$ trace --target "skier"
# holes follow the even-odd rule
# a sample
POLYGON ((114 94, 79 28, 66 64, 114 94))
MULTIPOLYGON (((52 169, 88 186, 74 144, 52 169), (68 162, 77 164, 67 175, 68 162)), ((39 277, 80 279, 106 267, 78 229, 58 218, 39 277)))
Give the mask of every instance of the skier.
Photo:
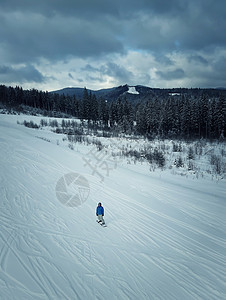
POLYGON ((96 215, 98 218, 98 223, 102 222, 102 224, 105 224, 105 222, 103 218, 104 214, 104 209, 100 202, 99 202, 97 207, 96 210, 96 215))

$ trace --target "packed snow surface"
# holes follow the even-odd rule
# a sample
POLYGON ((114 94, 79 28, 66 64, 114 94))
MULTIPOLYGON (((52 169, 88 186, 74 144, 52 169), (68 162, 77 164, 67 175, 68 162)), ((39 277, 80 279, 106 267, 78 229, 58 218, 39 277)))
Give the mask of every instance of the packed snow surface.
POLYGON ((180 96, 182 94, 178 93, 169 93, 170 96, 180 96))
MULTIPOLYGON (((49 131, 27 128, 15 122, 26 119, 22 116, 0 115, 0 163, 1 199, 0 220, 1 224, 0 239, 0 299, 165 299, 199 299, 212 300, 226 299, 226 279, 225 275, 226 259, 225 235, 226 229, 225 206, 226 196, 225 181, 213 181, 206 179, 192 179, 160 171, 151 172, 143 164, 130 165, 123 161, 101 181, 85 163, 84 158, 93 146, 79 145, 72 150, 68 148, 62 140, 62 136, 49 131), (70 207, 62 204, 57 198, 55 188, 60 179, 69 173, 76 173, 84 177, 89 184, 90 192, 85 202, 79 206, 70 207), (100 200, 105 208, 106 228, 101 227, 96 221, 95 208, 100 200)), ((32 117, 39 122, 40 118, 32 117)))
POLYGON ((127 92, 131 94, 139 94, 139 93, 136 89, 136 87, 132 86, 128 86, 128 91, 127 92))

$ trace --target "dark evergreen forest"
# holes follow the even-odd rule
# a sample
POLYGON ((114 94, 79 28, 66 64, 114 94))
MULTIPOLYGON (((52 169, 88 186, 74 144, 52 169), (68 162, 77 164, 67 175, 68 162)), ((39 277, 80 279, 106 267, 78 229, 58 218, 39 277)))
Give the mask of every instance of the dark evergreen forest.
POLYGON ((3 107, 21 112, 25 112, 29 107, 45 116, 50 116, 59 117, 63 114, 75 117, 87 122, 89 127, 101 126, 103 130, 121 132, 130 134, 134 133, 144 135, 151 139, 157 137, 163 138, 188 139, 197 139, 201 138, 212 139, 223 139, 226 127, 225 116, 225 95, 220 91, 206 90, 199 90, 195 93, 190 89, 183 89, 183 92, 177 95, 172 95, 164 93, 150 97, 150 99, 134 104, 124 96, 114 101, 109 101, 105 98, 98 98, 84 87, 83 97, 61 95, 54 93, 39 91, 35 89, 29 90, 24 90, 20 87, 7 87, 1 84, 0 89, 0 101, 3 107))

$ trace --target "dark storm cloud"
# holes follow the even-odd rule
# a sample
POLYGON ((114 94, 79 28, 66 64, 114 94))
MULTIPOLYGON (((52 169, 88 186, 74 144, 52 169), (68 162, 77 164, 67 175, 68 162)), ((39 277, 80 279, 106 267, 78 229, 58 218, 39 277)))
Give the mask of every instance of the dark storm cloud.
POLYGON ((57 13, 67 16, 77 16, 81 14, 94 17, 105 14, 118 17, 122 15, 122 14, 126 17, 132 13, 136 12, 145 11, 152 11, 156 13, 163 13, 167 14, 184 10, 187 5, 182 3, 178 0, 165 1, 157 0, 138 0, 123 0, 125 1, 117 0, 113 1, 103 0, 58 0, 51 1, 45 0, 34 1, 28 0, 2 0, 1 3, 2 9, 5 11, 24 11, 25 13, 30 12, 37 12, 51 17, 52 16, 57 13))
POLYGON ((226 37, 225 33, 226 23, 225 15, 226 9, 226 2, 222 1, 210 1, 188 1, 184 6, 184 10, 174 8, 172 11, 162 13, 158 11, 157 13, 150 10, 146 13, 139 14, 139 19, 135 18, 133 22, 126 20, 125 33, 126 31, 125 38, 127 44, 135 48, 142 49, 155 52, 156 51, 163 53, 171 51, 186 51, 206 49, 210 51, 212 47, 218 46, 221 47, 226 47, 226 37), (207 5, 208 3, 212 3, 212 7, 207 5))
MULTIPOLYGON (((192 0, 188 1, 174 0, 112 0, 41 0, 37 1, 25 0, 0 0, 0 64, 9 66, 19 64, 43 66, 43 60, 49 64, 64 63, 76 58, 84 60, 87 69, 82 72, 99 72, 123 82, 135 77, 134 73, 127 70, 127 67, 116 62, 109 65, 110 58, 117 55, 123 58, 131 50, 139 52, 143 51, 153 56, 157 64, 157 75, 164 80, 168 78, 184 78, 187 73, 183 66, 178 66, 170 56, 173 52, 185 55, 187 60, 191 64, 198 64, 203 67, 212 64, 213 56, 218 54, 216 49, 226 49, 226 37, 225 33, 226 27, 226 0, 192 0), (163 67, 175 65, 175 71, 164 72, 163 67), (92 61, 100 60, 100 66, 93 66, 92 61)), ((212 65, 212 71, 219 69, 223 76, 223 68, 212 65)), ((218 65, 225 64, 225 58, 223 53, 218 65)), ((89 77, 102 79, 99 75, 94 76, 89 77)), ((36 77, 38 83, 41 75, 36 77)), ((149 78, 148 74, 141 78, 149 78)), ((69 74, 67 78, 73 79, 69 74)), ((9 73, 13 76, 13 72, 9 73)))
POLYGON ((83 57, 101 55, 114 52, 121 52, 128 47, 144 49, 151 51, 157 50, 166 51, 177 49, 189 49, 207 47, 214 45, 225 45, 225 1, 221 0, 216 1, 210 0, 183 1, 177 0, 154 1, 146 0, 108 1, 104 0, 88 1, 64 1, 60 0, 50 1, 44 0, 38 1, 22 0, 24 1, 3 0, 0 5, 1 11, 0 34, 11 59, 22 61, 43 57, 60 59, 68 55, 83 57))
POLYGON ((15 62, 24 62, 38 60, 42 58, 46 58, 52 60, 62 60, 71 56, 80 57, 98 56, 114 52, 121 52, 123 49, 121 43, 115 38, 117 25, 105 26, 97 20, 94 24, 88 20, 75 19, 71 18, 67 19, 58 16, 51 18, 46 18, 40 15, 34 14, 27 16, 20 12, 21 13, 10 14, 0 19, 0 34, 3 46, 5 50, 5 58, 15 62))
POLYGON ((0 81, 4 83, 9 81, 22 83, 27 82, 44 82, 46 78, 36 69, 32 66, 31 65, 23 66, 18 68, 14 68, 10 66, 7 66, 3 65, 1 66, 0 67, 0 81))

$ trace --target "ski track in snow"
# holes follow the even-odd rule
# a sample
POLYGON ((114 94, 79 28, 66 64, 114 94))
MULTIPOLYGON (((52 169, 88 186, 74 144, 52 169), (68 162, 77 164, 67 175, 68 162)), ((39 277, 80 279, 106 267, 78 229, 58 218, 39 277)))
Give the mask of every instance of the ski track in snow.
MULTIPOLYGON (((0 240, 0 299, 203 299, 217 300, 226 298, 225 269, 226 265, 225 218, 225 182, 220 183, 195 181, 188 184, 185 179, 160 178, 151 172, 142 174, 127 166, 118 167, 102 184, 97 177, 89 175, 89 170, 85 168, 81 153, 35 138, 38 132, 16 124, 16 117, 9 119, 0 115, 0 146, 1 152, 0 161, 1 171, 0 176, 1 188, 0 219, 1 223, 0 240), (90 195, 86 202, 79 207, 71 208, 63 206, 57 199, 55 193, 55 186, 60 177, 69 172, 82 173, 90 182, 90 195), (95 207, 99 201, 103 202, 106 213, 105 219, 108 227, 104 228, 95 223, 95 207)), ((39 136, 48 133, 38 131, 39 136)))

